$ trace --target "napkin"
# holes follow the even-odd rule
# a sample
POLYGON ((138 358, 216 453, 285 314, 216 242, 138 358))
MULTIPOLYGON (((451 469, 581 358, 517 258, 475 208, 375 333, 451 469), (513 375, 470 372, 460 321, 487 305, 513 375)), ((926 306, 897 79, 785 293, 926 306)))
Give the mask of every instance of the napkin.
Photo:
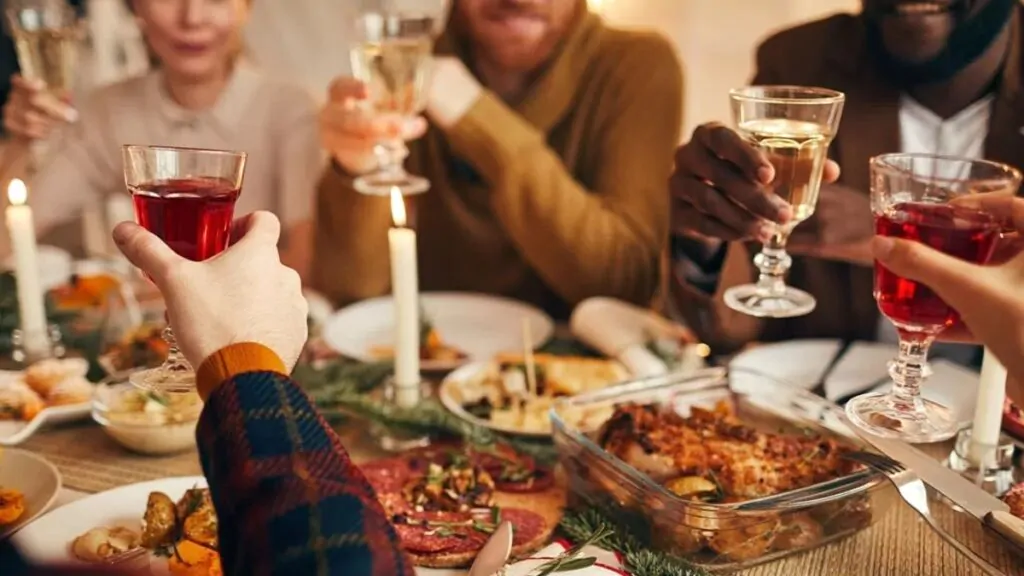
POLYGON ((762 374, 795 387, 809 390, 814 388, 824 376, 833 359, 843 346, 839 340, 829 339, 802 339, 755 346, 735 356, 729 364, 731 371, 731 383, 735 388, 742 381, 744 386, 748 385, 755 386, 762 374))
MULTIPOLYGON (((590 557, 596 558, 595 564, 585 568, 574 570, 557 572, 559 575, 582 576, 628 576, 619 557, 616 553, 593 546, 587 546, 582 549, 577 557, 581 558, 590 557)), ((572 547, 571 543, 563 540, 559 540, 533 554, 528 558, 505 567, 503 572, 498 572, 503 576, 530 576, 535 569, 555 558, 572 547)))
MULTIPOLYGON (((575 307, 570 320, 570 327, 574 336, 584 343, 609 357, 616 358, 636 377, 656 376, 667 373, 670 369, 659 357, 648 349, 647 344, 653 340, 696 340, 687 329, 649 310, 612 298, 596 297, 585 300, 575 307)), ((699 368, 703 360, 692 345, 684 348, 683 365, 677 368, 683 370, 699 368)))
POLYGON ((846 352, 833 368, 824 383, 825 397, 834 402, 860 393, 886 379, 888 375, 888 363, 898 354, 898 346, 889 343, 855 342, 848 348, 846 352))

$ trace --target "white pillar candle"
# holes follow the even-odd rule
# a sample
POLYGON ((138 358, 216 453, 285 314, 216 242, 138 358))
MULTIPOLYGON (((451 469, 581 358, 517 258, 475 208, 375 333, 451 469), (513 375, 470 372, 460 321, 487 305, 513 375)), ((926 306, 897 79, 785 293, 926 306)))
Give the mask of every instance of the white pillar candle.
POLYGON ((402 195, 396 187, 391 190, 391 209, 394 226, 388 231, 390 254, 392 290, 394 305, 395 329, 395 397, 398 405, 404 407, 414 406, 419 400, 420 378, 420 329, 418 291, 417 249, 415 232, 406 226, 406 213, 402 195))
POLYGON ((993 466, 994 462, 989 462, 993 450, 1000 442, 1002 418, 1004 408, 1007 371, 991 351, 985 348, 979 384, 976 408, 974 415, 968 459, 975 465, 993 466))
POLYGON ((38 252, 32 210, 27 204, 27 188, 21 180, 13 179, 8 188, 8 197, 10 204, 6 210, 6 222, 14 255, 21 328, 25 353, 30 357, 48 355, 50 345, 47 333, 44 293, 40 278, 38 252))

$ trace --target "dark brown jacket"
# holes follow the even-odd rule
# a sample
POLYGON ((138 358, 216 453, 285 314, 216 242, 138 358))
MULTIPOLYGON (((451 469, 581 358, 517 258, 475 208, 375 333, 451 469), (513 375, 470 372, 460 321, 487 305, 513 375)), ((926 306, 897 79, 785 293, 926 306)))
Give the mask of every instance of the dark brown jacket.
MULTIPOLYGON (((846 93, 846 102, 840 127, 829 153, 843 168, 840 183, 869 194, 869 158, 880 154, 900 151, 898 114, 900 93, 877 76, 865 46, 863 20, 857 15, 841 14, 789 29, 768 38, 757 50, 755 84, 787 84, 825 87, 846 93)), ((796 256, 787 282, 811 293, 817 300, 817 308, 807 316, 781 320, 760 320, 732 311, 723 304, 721 294, 728 287, 754 280, 756 272, 751 261, 760 246, 737 244, 731 245, 715 296, 711 297, 676 283, 674 298, 677 308, 709 344, 719 349, 730 349, 754 340, 773 341, 794 338, 839 338, 849 340, 874 340, 880 315, 872 295, 872 268, 843 262, 796 256)), ((1013 19, 1011 45, 993 106, 985 148, 985 158, 1024 168, 1024 77, 1022 67, 1024 8, 1019 8, 1013 19)), ((820 194, 829 194, 827 186, 820 194)))

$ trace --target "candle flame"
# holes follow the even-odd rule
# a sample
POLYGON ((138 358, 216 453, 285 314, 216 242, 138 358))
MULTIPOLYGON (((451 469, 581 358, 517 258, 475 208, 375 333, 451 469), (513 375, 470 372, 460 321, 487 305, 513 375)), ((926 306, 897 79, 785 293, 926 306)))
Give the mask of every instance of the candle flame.
POLYGON ((400 189, 397 187, 393 187, 390 194, 391 202, 391 212, 394 224, 397 227, 402 227, 406 226, 407 220, 406 211, 403 198, 400 189))
POLYGON ((25 184, 22 180, 15 178, 10 182, 7 193, 9 201, 13 205, 24 205, 27 200, 27 188, 25 184))

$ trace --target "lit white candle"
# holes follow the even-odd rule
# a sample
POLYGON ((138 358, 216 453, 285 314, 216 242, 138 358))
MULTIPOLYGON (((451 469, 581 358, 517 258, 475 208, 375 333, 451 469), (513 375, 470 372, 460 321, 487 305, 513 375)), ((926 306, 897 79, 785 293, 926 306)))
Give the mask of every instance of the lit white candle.
POLYGON ((975 465, 992 466, 991 457, 994 448, 999 444, 1004 406, 1007 371, 991 351, 985 348, 979 384, 976 408, 974 415, 968 459, 975 465))
POLYGON ((406 212, 403 198, 398 188, 393 188, 391 192, 391 211, 394 225, 388 232, 390 253, 391 275, 395 322, 395 396, 397 404, 404 407, 414 406, 419 400, 420 378, 420 328, 418 294, 418 275, 416 233, 406 226, 406 212))
POLYGON ((44 356, 49 353, 49 342, 45 310, 44 292, 40 279, 38 252, 32 210, 27 204, 27 188, 22 180, 14 179, 9 185, 7 193, 10 204, 6 210, 6 222, 14 254, 23 348, 27 356, 32 357, 44 356))

